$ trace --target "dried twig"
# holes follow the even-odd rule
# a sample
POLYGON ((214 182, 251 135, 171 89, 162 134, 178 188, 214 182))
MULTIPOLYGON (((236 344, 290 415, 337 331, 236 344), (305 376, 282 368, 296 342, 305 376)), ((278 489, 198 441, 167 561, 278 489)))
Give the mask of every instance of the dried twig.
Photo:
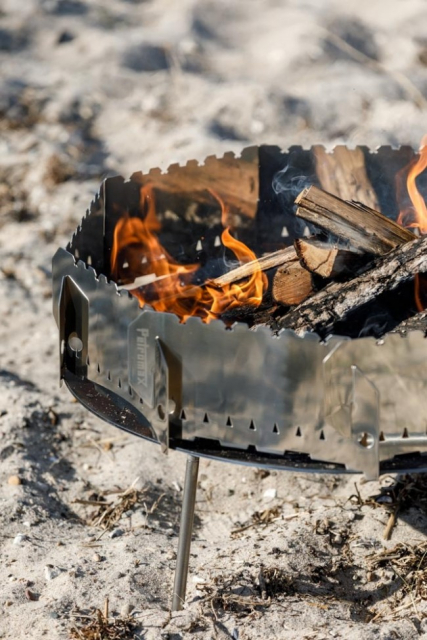
POLYGON ((91 609, 89 615, 79 611, 72 613, 75 620, 75 625, 70 630, 70 638, 73 640, 129 640, 135 637, 134 632, 136 629, 136 624, 129 618, 124 619, 120 617, 109 618, 108 596, 105 600, 103 613, 100 609, 91 609))

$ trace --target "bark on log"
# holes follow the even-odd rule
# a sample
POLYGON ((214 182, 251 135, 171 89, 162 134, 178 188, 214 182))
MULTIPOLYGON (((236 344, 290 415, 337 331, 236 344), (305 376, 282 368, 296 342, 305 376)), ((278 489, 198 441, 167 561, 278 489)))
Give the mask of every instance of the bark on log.
POLYGON ((414 239, 416 235, 374 210, 358 203, 344 201, 312 185, 300 193, 295 202, 299 205, 297 210, 296 215, 347 242, 353 249, 363 252, 379 255, 386 253, 399 245, 414 239))
POLYGON ((393 290, 397 285, 410 279, 417 273, 427 272, 427 236, 402 245, 385 256, 377 258, 373 264, 363 270, 356 278, 344 283, 333 282, 319 292, 292 309, 276 322, 279 328, 290 328, 301 334, 308 331, 314 331, 324 336, 332 331, 334 323, 344 318, 352 311, 373 299, 385 291, 393 290))
POLYGON ((294 243, 297 254, 303 267, 312 273, 323 278, 334 278, 355 273, 357 269, 361 266, 363 259, 359 254, 313 239, 306 240, 298 239, 294 243))
POLYGON ((344 146, 336 146, 330 154, 322 146, 316 146, 314 150, 316 165, 316 171, 320 184, 324 190, 344 200, 362 202, 369 207, 378 211, 380 210, 378 199, 366 172, 365 159, 362 149, 358 148, 351 150, 344 146))
POLYGON ((273 279, 272 294, 274 300, 279 303, 286 306, 298 305, 312 294, 314 290, 312 277, 311 273, 304 268, 296 257, 294 262, 286 264, 278 269, 273 279))
POLYGON ((250 276, 259 269, 263 271, 280 266, 281 265, 295 261, 297 258, 294 247, 287 247, 287 248, 268 254, 257 259, 241 265, 240 266, 217 278, 211 280, 206 283, 208 284, 220 287, 233 283, 250 276))

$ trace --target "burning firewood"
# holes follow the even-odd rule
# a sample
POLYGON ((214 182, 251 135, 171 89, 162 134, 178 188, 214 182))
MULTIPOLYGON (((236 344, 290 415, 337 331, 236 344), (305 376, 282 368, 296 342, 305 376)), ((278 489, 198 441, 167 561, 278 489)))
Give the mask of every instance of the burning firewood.
POLYGON ((385 291, 392 290, 417 274, 427 271, 427 236, 413 241, 396 248, 391 252, 376 259, 374 263, 364 268, 362 273, 348 282, 333 282, 300 304, 292 309, 278 320, 278 326, 285 328, 290 328, 300 333, 307 331, 317 331, 323 334, 331 329, 335 323, 364 304, 372 300, 385 291))
POLYGON ((252 275, 258 270, 265 271, 287 263, 293 263, 296 259, 296 253, 294 247, 287 247, 287 248, 268 254, 259 258, 243 264, 238 267, 219 277, 208 282, 211 284, 220 287, 237 282, 252 275))
POLYGON ((322 190, 315 186, 312 186, 303 190, 295 200, 298 207, 296 214, 297 216, 345 241, 353 250, 370 253, 376 255, 381 255, 404 243, 411 241, 415 238, 414 234, 375 210, 359 203, 345 201, 322 190))

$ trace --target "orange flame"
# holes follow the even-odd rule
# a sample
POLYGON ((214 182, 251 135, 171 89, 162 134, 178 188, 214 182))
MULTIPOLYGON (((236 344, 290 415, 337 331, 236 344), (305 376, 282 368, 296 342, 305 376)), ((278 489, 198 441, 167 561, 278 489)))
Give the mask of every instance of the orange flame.
MULTIPOLYGON (((422 139, 418 157, 413 160, 409 166, 409 172, 407 167, 397 175, 397 193, 399 202, 403 202, 404 189, 405 185, 412 205, 402 209, 397 220, 403 227, 416 228, 423 235, 427 233, 427 208, 425 200, 418 190, 416 182, 417 177, 427 168, 427 134, 422 139), (404 176, 408 170, 408 172, 405 184, 404 180, 404 176)), ((422 282, 418 273, 415 277, 415 300, 418 311, 423 311, 425 307, 422 301, 422 282)))
MULTIPOLYGON (((226 311, 241 305, 259 306, 267 286, 267 279, 261 269, 257 269, 246 281, 226 285, 221 288, 216 287, 208 282, 201 286, 192 283, 195 272, 199 269, 199 264, 180 265, 170 256, 161 244, 156 233, 162 227, 156 216, 154 192, 152 185, 141 187, 140 203, 144 218, 124 216, 116 223, 111 254, 111 275, 117 283, 134 283, 137 288, 138 278, 145 283, 138 288, 130 289, 131 294, 138 298, 142 306, 149 303, 156 311, 173 312, 184 322, 190 316, 199 316, 206 322, 219 317, 226 311)), ((221 207, 221 218, 224 229, 221 236, 223 245, 232 251, 239 263, 245 263, 256 259, 255 254, 243 243, 233 237, 227 224, 229 212, 224 203, 218 195, 210 191, 221 207)))

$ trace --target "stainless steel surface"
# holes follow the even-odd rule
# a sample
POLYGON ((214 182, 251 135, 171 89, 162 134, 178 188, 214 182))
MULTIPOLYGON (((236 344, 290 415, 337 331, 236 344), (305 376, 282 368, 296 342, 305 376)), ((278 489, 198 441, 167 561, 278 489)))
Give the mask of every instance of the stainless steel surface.
POLYGON ((185 601, 185 597, 188 573, 191 542, 193 527, 199 463, 199 457, 191 455, 187 457, 186 472, 184 488, 179 537, 172 604, 172 611, 178 611, 182 609, 185 601))
MULTIPOLYGON (((95 201, 67 250, 58 250, 53 265, 54 309, 61 336, 61 374, 78 398, 74 376, 93 382, 104 396, 103 409, 85 393, 85 405, 124 429, 126 420, 118 421, 108 407, 124 399, 144 426, 138 431, 133 425, 130 430, 169 447, 245 463, 293 466, 296 455, 304 456, 300 469, 363 472, 372 479, 380 472, 399 468, 427 468, 427 460, 417 454, 427 451, 427 402, 427 343, 421 332, 411 332, 404 338, 392 333, 379 342, 371 338, 350 339, 332 336, 325 344, 314 334, 299 336, 287 330, 276 336, 262 326, 256 330, 237 324, 229 331, 220 320, 207 325, 195 317, 181 325, 174 315, 139 309, 136 299, 107 281, 101 270, 108 272, 104 248, 97 235, 105 226, 106 211, 114 208, 107 196, 110 192, 113 204, 126 194, 126 201, 132 203, 136 186, 115 178, 95 201), (69 345, 70 337, 81 339, 83 349, 75 351, 69 345), (85 260, 74 262, 78 255, 85 260), (87 236, 94 235, 92 244, 87 236)), ((259 217, 265 215, 270 235, 255 225, 253 232, 247 219, 245 231, 261 249, 283 241, 283 216, 272 212, 271 177, 285 156, 290 163, 282 196, 292 200, 293 180, 309 173, 310 152, 298 149, 282 154, 272 148, 260 149, 259 217), (265 188, 265 173, 270 190, 265 188)), ((393 175, 413 156, 412 150, 386 148, 365 157, 383 210, 395 216, 393 175)), ((289 237, 304 231, 293 227, 294 219, 289 215, 287 226, 289 237)), ((259 161, 252 148, 244 162, 259 161)), ((193 236, 186 250, 196 251, 193 236)), ((172 174, 187 170, 174 167, 172 174)))

